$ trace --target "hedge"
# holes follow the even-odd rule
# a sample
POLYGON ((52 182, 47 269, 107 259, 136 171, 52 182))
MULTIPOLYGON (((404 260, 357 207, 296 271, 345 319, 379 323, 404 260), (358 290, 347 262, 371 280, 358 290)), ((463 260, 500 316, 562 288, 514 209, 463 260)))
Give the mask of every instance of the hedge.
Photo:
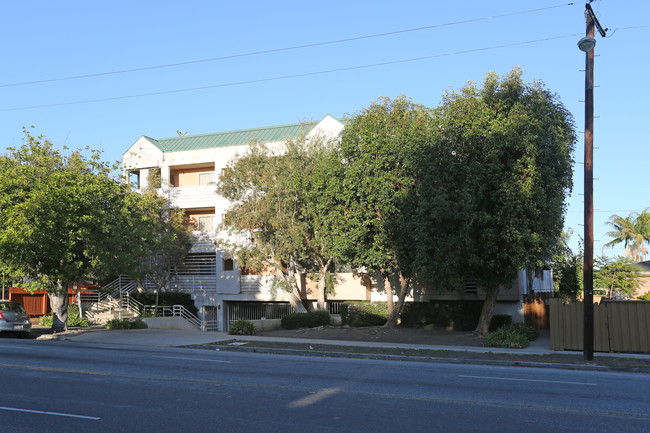
MULTIPOLYGON (((455 330, 470 331, 477 327, 484 301, 431 301, 429 302, 406 302, 400 316, 400 325, 409 328, 416 328, 431 324, 437 327, 450 327, 455 330)), ((341 316, 342 324, 355 327, 368 326, 382 326, 388 319, 387 302, 347 301, 341 304, 341 316)), ((491 322, 490 331, 511 323, 513 318, 508 315, 495 315, 491 322)))
MULTIPOLYGON (((167 306, 180 305, 184 306, 187 310, 196 315, 198 310, 195 306, 190 293, 172 292, 161 292, 159 295, 158 306, 167 306)), ((156 294, 152 292, 134 292, 129 295, 130 297, 147 306, 151 306, 155 305, 156 294)))
POLYGON ((465 331, 474 330, 478 324, 483 304, 483 301, 431 301, 429 302, 412 302, 406 303, 400 316, 401 324, 406 327, 420 327, 431 324, 438 327, 450 327, 456 330, 460 330, 465 331))
POLYGON ((281 319, 281 327, 284 329, 289 329, 310 328, 329 325, 331 322, 329 313, 326 311, 315 311, 317 312, 299 313, 294 313, 286 315, 281 319))
POLYGON ((341 304, 341 316, 342 324, 354 327, 371 326, 376 326, 383 325, 387 322, 388 315, 387 302, 355 301, 347 301, 341 304))

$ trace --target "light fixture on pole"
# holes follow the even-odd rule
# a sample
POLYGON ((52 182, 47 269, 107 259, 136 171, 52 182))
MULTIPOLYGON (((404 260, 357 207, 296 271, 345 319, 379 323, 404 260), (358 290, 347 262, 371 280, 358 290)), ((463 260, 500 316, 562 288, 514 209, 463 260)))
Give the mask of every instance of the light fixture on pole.
POLYGON ((586 53, 594 49, 594 48, 596 44, 596 39, 593 37, 588 37, 588 36, 580 39, 579 43, 578 41, 578 46, 580 50, 586 53))
POLYGON ((593 215, 593 115, 594 48, 596 44, 594 36, 594 27, 597 27, 601 36, 606 37, 606 29, 602 28, 589 3, 587 3, 585 12, 587 24, 586 35, 578 43, 578 48, 586 54, 585 84, 585 121, 584 182, 584 266, 583 270, 584 318, 584 332, 583 336, 584 360, 589 361, 593 360, 594 342, 593 276, 593 250, 594 246, 593 215))

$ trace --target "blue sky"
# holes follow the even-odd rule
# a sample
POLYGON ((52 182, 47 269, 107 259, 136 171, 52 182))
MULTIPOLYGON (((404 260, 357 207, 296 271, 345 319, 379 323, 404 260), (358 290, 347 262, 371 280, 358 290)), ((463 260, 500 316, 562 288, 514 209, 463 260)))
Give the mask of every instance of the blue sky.
MULTIPOLYGON (((488 70, 504 74, 516 65, 522 68, 525 81, 540 80, 559 97, 574 116, 578 132, 584 130, 584 55, 575 45, 585 31, 584 2, 448 1, 256 1, 240 2, 186 0, 182 2, 126 1, 97 2, 73 1, 26 1, 2 3, 3 24, 0 31, 3 66, 0 70, 0 146, 4 148, 21 144, 23 126, 35 126, 33 133, 45 135, 59 146, 103 148, 105 160, 117 160, 140 135, 162 138, 175 136, 177 130, 195 134, 289 123, 331 115, 341 117, 366 107, 378 97, 405 95, 424 105, 437 106, 445 89, 459 89, 471 80, 481 82, 488 70)), ((650 61, 642 48, 650 36, 650 2, 601 0, 592 3, 602 25, 610 29, 605 40, 597 36, 595 75, 595 152, 594 161, 595 253, 600 256, 609 216, 643 210, 650 205, 646 167, 650 157, 650 139, 647 133, 650 61)), ((569 199, 566 226, 583 233, 583 142, 581 133, 575 156, 574 192, 569 199)), ((623 254, 621 248, 604 250, 607 255, 623 254)))

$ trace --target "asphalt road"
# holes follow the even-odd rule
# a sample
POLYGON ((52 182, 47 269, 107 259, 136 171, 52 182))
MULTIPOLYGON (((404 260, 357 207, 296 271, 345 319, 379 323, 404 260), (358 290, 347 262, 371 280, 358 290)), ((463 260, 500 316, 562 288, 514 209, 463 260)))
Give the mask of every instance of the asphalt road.
POLYGON ((0 339, 0 430, 10 432, 195 432, 483 432, 650 432, 650 375, 603 372, 440 364, 317 357, 300 357, 173 348, 141 347, 61 341, 0 339))

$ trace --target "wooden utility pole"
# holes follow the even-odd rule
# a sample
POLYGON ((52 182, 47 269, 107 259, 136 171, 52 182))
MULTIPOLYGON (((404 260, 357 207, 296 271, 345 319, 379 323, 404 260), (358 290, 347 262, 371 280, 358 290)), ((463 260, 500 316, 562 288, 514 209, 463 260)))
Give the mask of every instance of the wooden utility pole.
POLYGON ((598 21, 589 3, 586 3, 586 37, 582 41, 589 38, 592 42, 591 47, 579 44, 581 50, 585 51, 586 55, 585 88, 585 121, 584 142, 585 146, 584 153, 584 288, 584 360, 589 361, 593 360, 594 344, 594 319, 593 296, 593 258, 594 242, 593 219, 593 121, 594 117, 593 108, 594 56, 595 38, 595 26, 597 26, 601 36, 605 38, 605 31, 598 21))

